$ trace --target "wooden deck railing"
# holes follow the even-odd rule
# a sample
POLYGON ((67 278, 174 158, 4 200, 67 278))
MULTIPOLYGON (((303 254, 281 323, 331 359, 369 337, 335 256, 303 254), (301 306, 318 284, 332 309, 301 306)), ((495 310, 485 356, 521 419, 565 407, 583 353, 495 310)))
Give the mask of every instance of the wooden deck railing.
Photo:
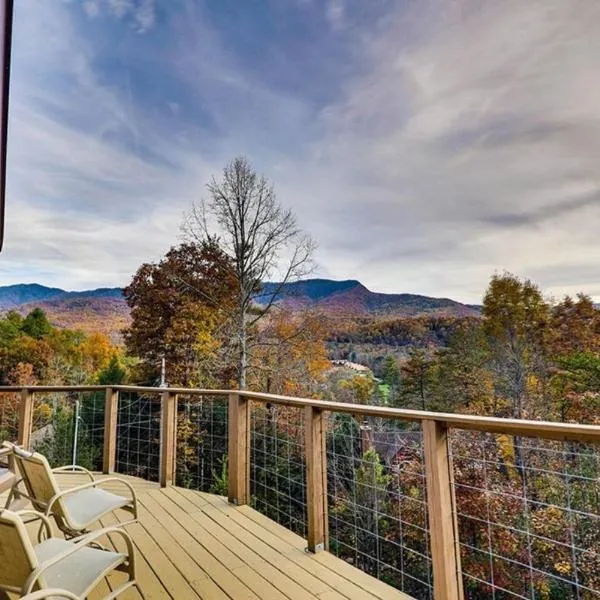
POLYGON ((600 444, 600 426, 496 418, 359 405, 233 390, 216 390, 127 386, 33 386, 24 388, 0 386, 0 393, 20 393, 20 408, 18 428, 18 442, 27 448, 31 439, 34 394, 73 392, 105 392, 103 472, 114 473, 117 447, 117 415, 120 392, 161 395, 161 428, 159 481, 162 487, 174 483, 177 433, 177 395, 220 397, 228 402, 228 500, 238 505, 250 502, 250 401, 299 408, 304 412, 304 446, 306 466, 308 545, 309 551, 316 552, 327 547, 328 516, 327 511, 327 457, 325 449, 326 426, 323 415, 327 412, 418 422, 422 427, 434 596, 435 600, 456 600, 464 598, 451 458, 449 447, 449 430, 456 429, 554 440, 600 444))

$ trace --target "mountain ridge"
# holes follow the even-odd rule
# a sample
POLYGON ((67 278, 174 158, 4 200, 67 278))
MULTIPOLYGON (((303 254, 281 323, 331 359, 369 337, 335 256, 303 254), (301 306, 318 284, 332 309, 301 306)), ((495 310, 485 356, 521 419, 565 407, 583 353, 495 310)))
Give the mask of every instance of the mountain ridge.
POLYGON ((73 298, 122 298, 122 289, 117 287, 111 288, 98 288, 90 290, 76 291, 69 291, 58 288, 50 287, 35 283, 23 283, 4 286, 0 286, 0 310, 7 310, 27 304, 46 301, 73 298))
MULTIPOLYGON (((336 280, 316 278, 288 283, 279 291, 281 284, 274 282, 266 282, 261 293, 255 297, 257 304, 266 304, 274 293, 280 291, 275 301, 294 310, 311 309, 330 317, 354 319, 392 317, 409 318, 421 315, 438 315, 459 317, 480 315, 479 309, 447 298, 438 298, 415 294, 388 294, 371 291, 358 280, 336 280)), ((0 311, 16 310, 24 315, 35 307, 42 308, 54 324, 60 327, 79 328, 85 331, 101 331, 118 338, 121 330, 130 323, 130 312, 121 289, 116 287, 77 291, 69 291, 33 283, 0 286, 0 311)))
MULTIPOLYGON (((276 297, 276 301, 286 303, 293 308, 311 306, 329 312, 344 312, 356 315, 360 314, 414 316, 419 314, 436 312, 464 316, 480 314, 478 308, 472 305, 467 305, 448 298, 440 298, 408 293, 392 294, 371 291, 358 280, 307 279, 287 284, 276 297)), ((258 303, 266 303, 278 290, 279 283, 266 282, 261 293, 256 298, 258 303)))

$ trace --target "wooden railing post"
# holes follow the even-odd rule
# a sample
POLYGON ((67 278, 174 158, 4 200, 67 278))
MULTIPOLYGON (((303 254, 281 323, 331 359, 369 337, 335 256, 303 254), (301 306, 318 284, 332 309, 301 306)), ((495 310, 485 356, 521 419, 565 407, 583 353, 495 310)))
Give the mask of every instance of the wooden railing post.
POLYGON ((117 427, 118 405, 119 392, 111 387, 107 387, 105 395, 104 420, 104 433, 103 472, 105 474, 113 473, 115 470, 117 443, 117 427))
POLYGON ((17 443, 21 446, 28 449, 30 445, 31 439, 33 415, 33 393, 25 387, 21 391, 19 416, 18 437, 17 443))
POLYGON ((446 424, 431 420, 423 420, 424 449, 431 551, 433 575, 434 600, 463 600, 463 593, 460 554, 453 485, 453 473, 449 449, 448 430, 446 424))
POLYGON ((328 543, 327 479, 326 449, 325 442, 326 432, 324 414, 322 410, 307 405, 304 415, 306 466, 308 529, 307 539, 309 552, 316 552, 327 549, 328 543))
POLYGON ((228 407, 228 502, 238 505, 248 504, 250 496, 250 402, 238 393, 230 393, 228 407))
POLYGON ((160 460, 159 479, 161 487, 166 487, 174 484, 175 474, 176 448, 177 399, 177 394, 168 391, 164 391, 161 397, 161 427, 160 450, 160 460))

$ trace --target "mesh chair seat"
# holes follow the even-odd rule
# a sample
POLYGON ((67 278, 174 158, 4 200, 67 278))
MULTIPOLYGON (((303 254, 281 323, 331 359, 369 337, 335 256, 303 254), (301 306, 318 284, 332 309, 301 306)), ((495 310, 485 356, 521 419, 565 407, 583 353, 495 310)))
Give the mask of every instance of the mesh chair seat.
POLYGON ((88 488, 73 493, 64 497, 63 502, 65 510, 74 529, 82 530, 114 510, 125 507, 131 503, 131 499, 117 495, 99 488, 88 488))
MULTIPOLYGON (((47 586, 63 588, 78 596, 85 597, 95 587, 99 580, 125 562, 128 556, 120 553, 86 547, 82 547, 78 551, 58 562, 47 570, 44 577, 47 586)), ((76 544, 73 542, 58 538, 51 538, 34 547, 34 552, 41 565, 76 544)))

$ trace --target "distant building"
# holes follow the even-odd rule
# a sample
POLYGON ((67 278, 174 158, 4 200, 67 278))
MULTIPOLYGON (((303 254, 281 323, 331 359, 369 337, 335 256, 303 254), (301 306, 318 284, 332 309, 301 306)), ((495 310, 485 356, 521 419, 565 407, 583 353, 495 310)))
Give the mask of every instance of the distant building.
POLYGON ((338 359, 336 360, 332 360, 331 362, 334 366, 348 368, 358 372, 368 372, 371 370, 367 366, 357 363, 342 359, 338 359))

